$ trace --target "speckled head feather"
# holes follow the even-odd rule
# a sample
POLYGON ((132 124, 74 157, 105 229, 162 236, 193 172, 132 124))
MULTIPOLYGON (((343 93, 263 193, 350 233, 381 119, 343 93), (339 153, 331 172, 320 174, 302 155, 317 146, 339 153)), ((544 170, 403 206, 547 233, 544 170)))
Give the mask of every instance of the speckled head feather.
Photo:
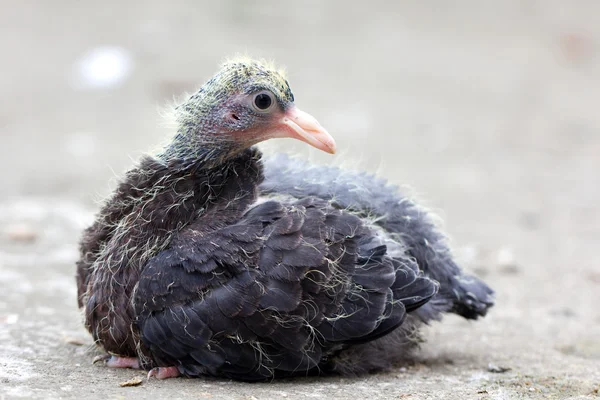
POLYGON ((241 141, 230 134, 233 132, 242 131, 253 125, 265 124, 265 117, 238 103, 243 96, 248 96, 264 90, 273 94, 277 103, 282 111, 289 109, 294 101, 294 97, 283 71, 266 62, 245 58, 236 58, 222 64, 221 69, 195 93, 182 103, 174 108, 174 117, 176 125, 176 133, 173 139, 159 156, 167 161, 174 159, 188 159, 209 158, 213 161, 234 153, 243 147, 255 143, 241 141))
POLYGON ((250 94, 262 90, 270 90, 276 96, 279 103, 283 107, 294 101, 294 97, 287 81, 281 71, 260 61, 248 59, 236 59, 223 63, 221 69, 184 103, 176 108, 181 109, 196 105, 201 102, 207 105, 216 104, 225 100, 230 96, 238 94, 250 94))
POLYGON ((237 58, 228 61, 222 64, 220 72, 207 83, 209 83, 217 78, 229 83, 234 91, 243 88, 244 94, 249 94, 258 90, 266 89, 271 90, 282 104, 287 104, 294 101, 294 97, 287 80, 285 76, 285 71, 266 61, 261 60, 259 61, 248 58, 237 58))

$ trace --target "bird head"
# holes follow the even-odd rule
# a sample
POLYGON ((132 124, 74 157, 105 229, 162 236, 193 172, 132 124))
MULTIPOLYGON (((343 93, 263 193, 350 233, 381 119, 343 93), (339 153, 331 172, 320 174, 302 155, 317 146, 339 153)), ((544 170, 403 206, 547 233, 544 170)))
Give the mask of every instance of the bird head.
POLYGON ((240 59, 224 63, 220 70, 187 100, 175 108, 175 115, 179 138, 178 148, 188 148, 192 145, 225 149, 224 156, 229 156, 260 142, 273 138, 292 138, 300 140, 318 149, 333 154, 336 148, 334 140, 314 117, 296 107, 291 89, 282 72, 262 62, 246 59, 240 59))

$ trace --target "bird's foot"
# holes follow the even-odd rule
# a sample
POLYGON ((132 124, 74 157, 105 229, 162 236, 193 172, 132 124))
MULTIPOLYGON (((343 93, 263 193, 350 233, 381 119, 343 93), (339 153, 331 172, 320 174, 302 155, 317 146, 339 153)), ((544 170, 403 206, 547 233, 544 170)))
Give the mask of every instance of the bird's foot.
POLYGON ((165 379, 172 378, 176 377, 180 375, 179 371, 176 366, 173 366, 169 367, 156 367, 149 371, 148 376, 148 380, 152 377, 156 377, 158 379, 165 379))
POLYGON ((102 360, 107 367, 116 368, 127 368, 138 369, 140 368, 138 359, 133 357, 122 357, 111 355, 100 356, 95 358, 93 361, 93 364, 102 360))

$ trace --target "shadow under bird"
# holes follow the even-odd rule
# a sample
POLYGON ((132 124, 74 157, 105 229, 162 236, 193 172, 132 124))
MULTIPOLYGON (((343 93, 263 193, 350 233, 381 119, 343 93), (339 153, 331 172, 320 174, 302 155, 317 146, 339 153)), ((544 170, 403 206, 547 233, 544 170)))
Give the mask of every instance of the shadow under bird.
POLYGON ((335 141, 313 117, 297 108, 290 88, 282 73, 264 63, 245 59, 226 62, 217 74, 174 110, 176 129, 170 142, 156 154, 145 156, 125 175, 92 224, 83 234, 77 266, 78 301, 87 327, 97 344, 107 352, 106 366, 140 368, 159 378, 206 375, 244 380, 261 380, 279 377, 333 373, 354 374, 388 368, 393 364, 406 359, 417 343, 417 327, 450 311, 472 320, 484 315, 493 304, 493 291, 477 278, 462 273, 428 214, 385 182, 365 173, 354 173, 330 166, 315 166, 280 155, 264 161, 255 144, 271 138, 293 137, 328 153, 335 153, 335 141))

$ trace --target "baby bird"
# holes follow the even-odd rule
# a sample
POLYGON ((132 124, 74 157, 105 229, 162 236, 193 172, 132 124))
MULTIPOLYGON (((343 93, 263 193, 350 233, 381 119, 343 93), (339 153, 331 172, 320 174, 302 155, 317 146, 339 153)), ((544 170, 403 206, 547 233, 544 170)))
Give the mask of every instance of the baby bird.
POLYGON ((211 376, 251 381, 293 376, 331 373, 354 374, 383 369, 407 358, 416 344, 416 328, 450 311, 472 320, 484 315, 493 303, 491 289, 479 279, 462 273, 427 213, 383 181, 366 174, 350 173, 334 167, 309 165, 282 155, 265 161, 254 144, 273 138, 295 138, 331 154, 337 149, 333 138, 313 117, 297 108, 289 85, 283 74, 265 63, 243 59, 227 62, 216 75, 174 110, 176 129, 172 140, 156 154, 145 156, 125 175, 92 224, 83 234, 77 266, 78 303, 83 312, 86 326, 96 342, 107 352, 106 366, 144 368, 157 378, 211 376))

